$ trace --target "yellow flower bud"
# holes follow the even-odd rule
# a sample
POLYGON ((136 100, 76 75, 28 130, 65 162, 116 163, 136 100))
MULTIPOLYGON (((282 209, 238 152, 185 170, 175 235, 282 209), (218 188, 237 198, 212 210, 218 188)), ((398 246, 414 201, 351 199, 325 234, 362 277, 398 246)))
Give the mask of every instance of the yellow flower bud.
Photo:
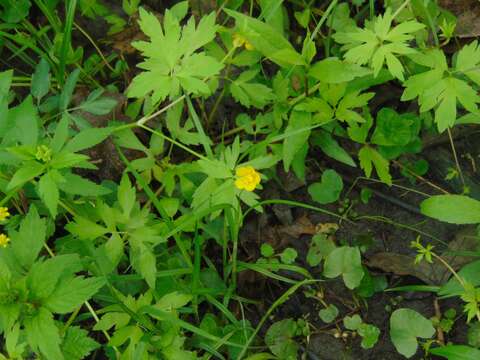
POLYGON ((10 215, 10 214, 7 207, 0 207, 0 221, 3 221, 7 219, 10 215))
POLYGON ((0 247, 4 247, 3 248, 7 247, 8 243, 10 242, 10 238, 5 235, 6 234, 1 233, 0 236, 0 247))

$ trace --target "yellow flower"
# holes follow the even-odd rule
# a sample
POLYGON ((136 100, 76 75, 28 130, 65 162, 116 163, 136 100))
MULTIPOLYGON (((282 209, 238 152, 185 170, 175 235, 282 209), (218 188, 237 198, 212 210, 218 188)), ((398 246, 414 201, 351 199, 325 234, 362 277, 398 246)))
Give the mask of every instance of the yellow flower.
POLYGON ((6 219, 10 216, 10 214, 7 207, 0 207, 0 221, 4 221, 6 219))
POLYGON ((6 234, 1 233, 0 236, 0 246, 4 248, 7 247, 8 243, 10 242, 10 238, 5 235, 6 234))
POLYGON ((45 163, 50 161, 52 157, 52 149, 45 145, 39 145, 41 146, 37 146, 36 158, 37 160, 45 162, 45 163))
POLYGON ((234 47, 238 48, 244 46, 246 50, 250 51, 254 50, 254 48, 252 44, 243 36, 237 33, 236 32, 233 36, 233 43, 234 47))
POLYGON ((243 166, 245 167, 240 167, 236 169, 236 174, 237 178, 235 181, 235 185, 238 189, 243 190, 250 191, 254 191, 256 187, 260 182, 261 178, 259 173, 251 166, 243 166))

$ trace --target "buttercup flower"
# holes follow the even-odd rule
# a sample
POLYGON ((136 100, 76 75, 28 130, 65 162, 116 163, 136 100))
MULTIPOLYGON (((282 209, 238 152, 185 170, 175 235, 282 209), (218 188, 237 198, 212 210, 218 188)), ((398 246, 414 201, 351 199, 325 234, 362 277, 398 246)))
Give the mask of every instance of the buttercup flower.
POLYGON ((254 48, 252 44, 244 37, 241 35, 237 33, 236 32, 233 36, 233 44, 236 48, 244 46, 246 50, 252 51, 254 48))
POLYGON ((238 189, 243 190, 250 191, 254 191, 256 187, 260 182, 261 178, 259 173, 251 166, 243 166, 245 167, 240 167, 236 169, 236 174, 237 178, 235 181, 235 185, 238 189))
POLYGON ((7 207, 0 207, 0 221, 3 221, 7 219, 10 215, 10 214, 7 207))
POLYGON ((7 247, 8 243, 10 242, 10 238, 5 235, 6 234, 1 233, 0 236, 0 247, 4 247, 3 248, 7 247))

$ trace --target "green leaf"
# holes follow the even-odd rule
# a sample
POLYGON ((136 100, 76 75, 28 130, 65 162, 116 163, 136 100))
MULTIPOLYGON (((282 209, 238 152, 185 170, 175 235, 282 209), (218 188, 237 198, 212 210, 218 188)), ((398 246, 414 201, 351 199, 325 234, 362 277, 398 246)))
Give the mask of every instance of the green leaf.
POLYGON ((337 317, 339 313, 338 309, 335 305, 331 304, 325 308, 321 309, 318 314, 321 320, 326 323, 330 323, 334 321, 337 317))
MULTIPOLYGON (((480 260, 476 260, 464 266, 457 274, 466 282, 476 287, 480 286, 480 277, 477 276, 480 272, 480 260)), ((453 275, 449 281, 440 288, 437 295, 444 297, 461 296, 465 291, 463 287, 453 275)))
POLYGON ((262 109, 273 100, 275 99, 272 89, 262 84, 257 83, 243 82, 237 81, 237 80, 231 83, 230 87, 231 93, 234 99, 244 106, 248 108, 252 106, 259 109, 262 109))
POLYGON ((99 348, 101 346, 96 341, 89 337, 87 331, 77 326, 70 326, 67 331, 63 340, 61 347, 61 349, 66 359, 71 360, 81 360, 85 358, 93 351, 99 348))
POLYGON ((355 161, 351 157, 346 150, 344 150, 332 136, 332 135, 324 131, 320 131, 313 134, 311 141, 313 145, 320 147, 323 152, 328 156, 336 160, 352 167, 356 167, 355 161))
POLYGON ((421 212, 425 215, 447 223, 460 224, 475 224, 480 223, 480 201, 474 199, 463 195, 436 195, 438 196, 433 196, 421 203, 421 212))
POLYGON ((72 277, 74 278, 62 280, 55 289, 45 301, 43 305, 53 313, 64 314, 72 312, 79 307, 83 303, 88 300, 104 285, 105 281, 101 278, 89 278, 85 279, 82 277, 72 277))
POLYGON ((26 283, 29 290, 29 297, 32 302, 41 303, 41 304, 53 293, 59 282, 63 282, 67 277, 71 276, 76 272, 82 270, 82 265, 79 256, 76 254, 70 254, 66 255, 58 255, 43 261, 38 261, 33 264, 27 276, 26 283))
POLYGON ((377 151, 371 147, 365 145, 358 153, 361 168, 364 170, 367 177, 370 177, 372 172, 373 166, 375 167, 377 174, 381 181, 382 181, 388 185, 392 185, 392 179, 389 170, 389 162, 377 151))
POLYGON ((267 58, 282 67, 291 67, 291 65, 304 65, 304 61, 301 55, 293 47, 288 40, 284 38, 278 30, 267 24, 259 20, 229 9, 223 9, 227 14, 235 19, 239 33, 258 51, 267 58))
POLYGON ((80 73, 80 69, 76 69, 70 73, 65 83, 59 99, 59 109, 62 111, 66 111, 71 101, 80 73))
POLYGON ((361 315, 356 314, 352 316, 347 316, 343 319, 343 323, 346 329, 354 331, 358 329, 363 322, 360 316, 361 315))
POLYGON ((132 267, 142 276, 150 287, 155 290, 157 268, 156 263, 156 258, 151 249, 141 242, 137 241, 130 241, 131 245, 130 254, 130 259, 132 267))
POLYGON ((480 63, 480 48, 477 39, 469 44, 465 45, 457 54, 455 65, 455 70, 463 73, 474 82, 478 85, 480 85, 480 72, 478 66, 480 63))
POLYGON ((326 204, 331 203, 337 201, 343 189, 343 181, 341 177, 333 169, 329 169, 324 171, 322 175, 321 182, 312 184, 308 187, 308 191, 313 200, 321 204, 326 204))
POLYGON ((175 291, 162 296, 154 306, 158 309, 164 311, 171 311, 179 309, 186 306, 194 297, 190 294, 183 293, 181 292, 175 291))
POLYGON ((337 58, 333 57, 319 61, 310 68, 309 75, 310 76, 320 81, 327 83, 337 83, 348 82, 358 77, 369 75, 371 70, 352 63, 348 63, 337 58))
POLYGON ((52 160, 51 160, 49 164, 52 168, 56 169, 60 169, 73 167, 81 165, 85 166, 85 164, 88 164, 87 161, 90 158, 86 155, 73 153, 65 150, 53 155, 52 160))
POLYGON ((295 321, 291 319, 286 319, 273 323, 265 334, 265 342, 272 353, 282 360, 296 360, 299 347, 297 343, 294 339, 297 329, 297 325, 295 321))
POLYGON ((59 199, 59 192, 58 187, 51 174, 46 172, 40 179, 38 183, 38 192, 40 197, 45 204, 47 208, 52 216, 52 218, 55 218, 57 214, 57 210, 59 199))
POLYGON ((58 185, 60 189, 66 193, 75 195, 88 196, 94 197, 97 196, 102 196, 111 193, 112 191, 111 189, 104 187, 82 177, 72 173, 67 173, 62 175, 65 181, 59 184, 58 185))
POLYGON ((297 111, 293 110, 289 119, 289 123, 285 131, 285 138, 283 146, 283 162, 285 171, 288 171, 295 156, 302 148, 306 142, 307 142, 311 132, 310 127, 312 124, 312 117, 310 113, 297 111))
POLYGON ((260 251, 262 256, 268 258, 273 256, 275 252, 275 251, 271 245, 267 243, 263 243, 261 246, 260 251))
POLYGON ((395 110, 388 108, 383 108, 377 113, 376 128, 371 138, 371 142, 378 145, 387 146, 403 146, 408 144, 412 140, 412 133, 411 128, 414 123, 415 115, 399 115, 395 110))
POLYGON ((213 160, 207 159, 202 159, 197 161, 198 164, 203 172, 209 176, 220 179, 231 178, 233 175, 232 170, 228 168, 226 164, 222 161, 214 159, 213 160))
POLYGON ((424 25, 413 20, 403 22, 392 28, 393 16, 391 9, 388 7, 384 14, 376 17, 372 22, 367 24, 363 29, 356 27, 340 31, 333 35, 334 40, 343 45, 342 49, 346 50, 345 59, 349 62, 355 63, 359 65, 369 64, 373 70, 375 78, 386 63, 388 69, 392 75, 402 81, 404 80, 404 69, 397 56, 413 54, 417 51, 409 46, 409 42, 414 39, 414 33, 424 28, 424 25))
POLYGON ((38 162, 34 161, 25 162, 24 165, 16 171, 7 186, 7 192, 21 186, 27 182, 33 179, 43 173, 45 169, 44 165, 38 162))
POLYGON ((93 240, 98 238, 104 235, 109 232, 109 229, 98 224, 83 217, 77 216, 74 222, 71 222, 65 225, 65 229, 74 235, 78 236, 81 239, 89 240, 93 240))
POLYGON ((164 100, 168 95, 173 98, 179 95, 182 87, 185 93, 191 93, 203 95, 207 95, 212 92, 205 82, 207 78, 211 78, 217 75, 224 66, 214 58, 198 50, 210 42, 215 38, 217 27, 215 23, 215 12, 202 17, 196 28, 194 17, 190 18, 186 25, 182 28, 177 17, 169 9, 165 13, 162 26, 155 15, 139 8, 139 24, 142 31, 148 36, 150 41, 136 41, 131 44, 141 52, 146 60, 139 65, 144 71, 135 77, 127 91, 128 97, 143 97, 150 95, 154 104, 164 100), (153 77, 157 81, 150 81, 153 77))
POLYGON ((63 360, 64 357, 60 350, 60 338, 58 329, 54 323, 53 316, 49 311, 42 307, 38 311, 36 315, 28 317, 24 320, 25 331, 27 336, 27 340, 29 344, 36 352, 40 352, 48 360, 63 360))
POLYGON ((114 109, 117 104, 117 100, 111 97, 106 96, 102 96, 105 90, 101 89, 97 89, 91 93, 85 101, 78 107, 82 110, 95 115, 105 115, 109 113, 114 109))
POLYGON ((39 101, 48 93, 50 86, 50 67, 48 62, 43 57, 35 68, 35 71, 32 77, 31 94, 39 101))
POLYGON ((22 145, 35 146, 37 145, 37 140, 39 132, 39 120, 37 110, 33 103, 33 98, 29 95, 22 103, 14 108, 9 110, 8 117, 8 121, 14 124, 12 131, 13 132, 12 136, 19 141, 22 145))
POLYGON ((408 358, 412 357, 417 351, 418 345, 417 338, 423 338, 427 339, 432 337, 435 333, 435 330, 430 320, 427 319, 420 314, 413 310, 404 308, 396 310, 393 312, 390 318, 390 337, 397 351, 404 356, 408 358))
POLYGON ((69 152, 77 152, 86 149, 90 148, 104 141, 115 129, 115 127, 105 127, 103 128, 89 128, 85 129, 80 132, 68 142, 64 149, 69 152))
POLYGON ((179 21, 183 20, 187 14, 189 5, 187 0, 183 1, 182 1, 174 5, 170 10, 172 13, 177 19, 179 21))
POLYGON ((57 124, 53 138, 50 143, 50 147, 53 153, 59 153, 62 148, 66 142, 68 138, 69 132, 69 126, 70 122, 68 113, 64 113, 61 119, 57 124))
POLYGON ((289 248, 284 249, 284 250, 280 255, 281 262, 285 264, 293 264, 298 255, 297 251, 294 249, 289 247, 289 248))
POLYGON ((332 239, 324 234, 315 234, 312 238, 307 255, 306 259, 308 264, 313 267, 319 265, 323 259, 325 259, 336 247, 336 246, 332 239))
POLYGON ((380 334, 380 330, 375 326, 370 324, 362 323, 358 329, 358 333, 362 338, 361 347, 364 349, 369 349, 374 347, 374 346, 378 341, 379 336, 380 334))
POLYGON ((0 5, 2 9, 0 12, 0 18, 7 23, 18 23, 24 19, 28 16, 31 5, 30 0, 1 0, 0 5))
POLYGON ((480 350, 475 348, 463 345, 447 345, 437 348, 431 349, 430 353, 434 355, 443 357, 449 360, 478 360, 480 357, 480 350))
POLYGON ((45 219, 41 219, 35 206, 31 205, 27 214, 20 224, 19 231, 9 233, 12 239, 11 243, 11 247, 16 259, 25 269, 29 269, 34 262, 42 248, 46 239, 46 224, 45 219))
POLYGON ((353 289, 359 286, 364 275, 364 272, 361 263, 361 258, 359 249, 356 247, 343 246, 335 249, 328 255, 325 261, 323 275, 328 278, 334 278, 342 275, 345 284, 349 289, 353 289))
POLYGON ((159 202, 161 206, 165 211, 165 212, 169 217, 173 217, 177 212, 179 208, 180 204, 180 200, 178 198, 174 198, 164 197, 159 200, 159 202))

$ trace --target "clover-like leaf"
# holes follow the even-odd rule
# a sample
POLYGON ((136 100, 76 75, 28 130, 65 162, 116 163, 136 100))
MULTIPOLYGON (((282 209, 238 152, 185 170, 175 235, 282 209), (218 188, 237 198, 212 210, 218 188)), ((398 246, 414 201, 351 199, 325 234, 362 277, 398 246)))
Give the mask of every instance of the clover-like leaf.
POLYGON ((423 338, 427 339, 432 337, 434 335, 435 331, 431 321, 427 319, 415 311, 410 309, 403 308, 394 311, 390 318, 390 336, 393 343, 398 352, 408 358, 412 357, 416 353, 418 346, 417 338, 423 338))
POLYGON ((328 278, 333 278, 342 275, 345 284, 350 290, 358 287, 364 275, 364 272, 361 263, 361 256, 358 247, 352 247, 344 246, 335 249, 326 257, 324 268, 324 276, 328 278))

